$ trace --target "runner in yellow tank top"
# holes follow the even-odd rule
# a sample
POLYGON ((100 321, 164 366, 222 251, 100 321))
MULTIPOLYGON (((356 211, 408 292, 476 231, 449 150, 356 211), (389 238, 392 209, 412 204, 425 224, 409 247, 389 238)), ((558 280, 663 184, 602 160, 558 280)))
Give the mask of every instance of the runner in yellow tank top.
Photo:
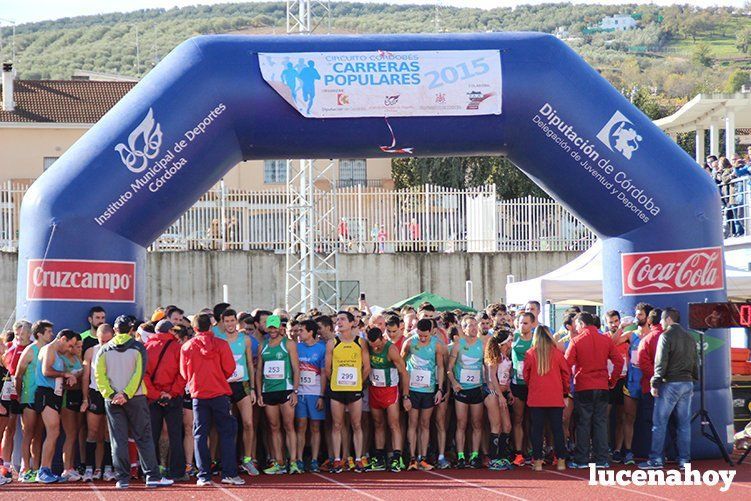
POLYGON ((332 454, 335 459, 331 472, 341 472, 342 467, 341 458, 342 431, 345 409, 349 413, 352 429, 352 435, 356 458, 356 471, 360 472, 364 471, 363 456, 363 433, 361 425, 362 409, 362 395, 363 381, 369 377, 370 367, 368 344, 365 340, 360 338, 353 329, 354 317, 350 312, 340 311, 336 318, 336 337, 327 342, 326 355, 326 373, 329 383, 326 394, 330 401, 333 428, 332 433, 333 450, 332 454))

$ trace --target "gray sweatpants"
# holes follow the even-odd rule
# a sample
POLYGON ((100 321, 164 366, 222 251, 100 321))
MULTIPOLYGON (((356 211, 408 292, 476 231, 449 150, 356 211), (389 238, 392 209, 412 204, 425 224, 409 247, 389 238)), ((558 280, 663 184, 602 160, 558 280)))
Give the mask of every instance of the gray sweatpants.
POLYGON ((134 397, 123 405, 113 405, 110 400, 105 400, 105 406, 110 435, 113 464, 117 480, 128 480, 130 476, 130 464, 128 448, 128 437, 129 431, 137 446, 141 467, 147 479, 151 477, 156 478, 160 477, 152 435, 150 415, 146 397, 141 395, 134 397))

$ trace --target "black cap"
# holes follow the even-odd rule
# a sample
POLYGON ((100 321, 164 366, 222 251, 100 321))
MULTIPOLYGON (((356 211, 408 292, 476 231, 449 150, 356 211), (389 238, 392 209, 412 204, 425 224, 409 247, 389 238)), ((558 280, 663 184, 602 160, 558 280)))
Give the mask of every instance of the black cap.
POLYGON ((119 333, 128 333, 133 330, 137 321, 134 316, 128 315, 121 315, 116 318, 113 326, 115 330, 119 333))

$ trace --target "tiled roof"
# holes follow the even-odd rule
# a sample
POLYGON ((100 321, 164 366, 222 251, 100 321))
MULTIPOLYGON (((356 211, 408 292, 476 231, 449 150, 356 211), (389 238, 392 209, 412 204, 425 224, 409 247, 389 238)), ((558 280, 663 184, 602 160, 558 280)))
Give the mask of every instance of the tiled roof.
POLYGON ((14 91, 15 110, 11 112, 0 109, 0 122, 28 122, 94 124, 134 86, 136 82, 117 82, 61 80, 15 80, 14 91))

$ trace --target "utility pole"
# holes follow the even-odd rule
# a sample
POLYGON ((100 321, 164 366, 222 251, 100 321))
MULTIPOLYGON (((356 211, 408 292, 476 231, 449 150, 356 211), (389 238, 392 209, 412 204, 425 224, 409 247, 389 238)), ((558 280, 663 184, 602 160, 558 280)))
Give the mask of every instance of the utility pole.
MULTIPOLYGON (((337 244, 330 246, 325 242, 336 239, 336 186, 334 180, 334 161, 328 161, 317 167, 313 159, 288 159, 286 187, 287 194, 285 256, 286 267, 285 280, 285 309, 290 312, 315 308, 337 311, 339 307, 338 253, 337 244), (320 181, 332 188, 328 195, 332 203, 325 204, 325 195, 316 193, 315 183, 320 181), (328 284, 323 294, 319 294, 320 284, 328 284)), ((329 2, 318 0, 287 0, 287 35, 309 35, 322 25, 331 27, 331 12, 329 2)))

